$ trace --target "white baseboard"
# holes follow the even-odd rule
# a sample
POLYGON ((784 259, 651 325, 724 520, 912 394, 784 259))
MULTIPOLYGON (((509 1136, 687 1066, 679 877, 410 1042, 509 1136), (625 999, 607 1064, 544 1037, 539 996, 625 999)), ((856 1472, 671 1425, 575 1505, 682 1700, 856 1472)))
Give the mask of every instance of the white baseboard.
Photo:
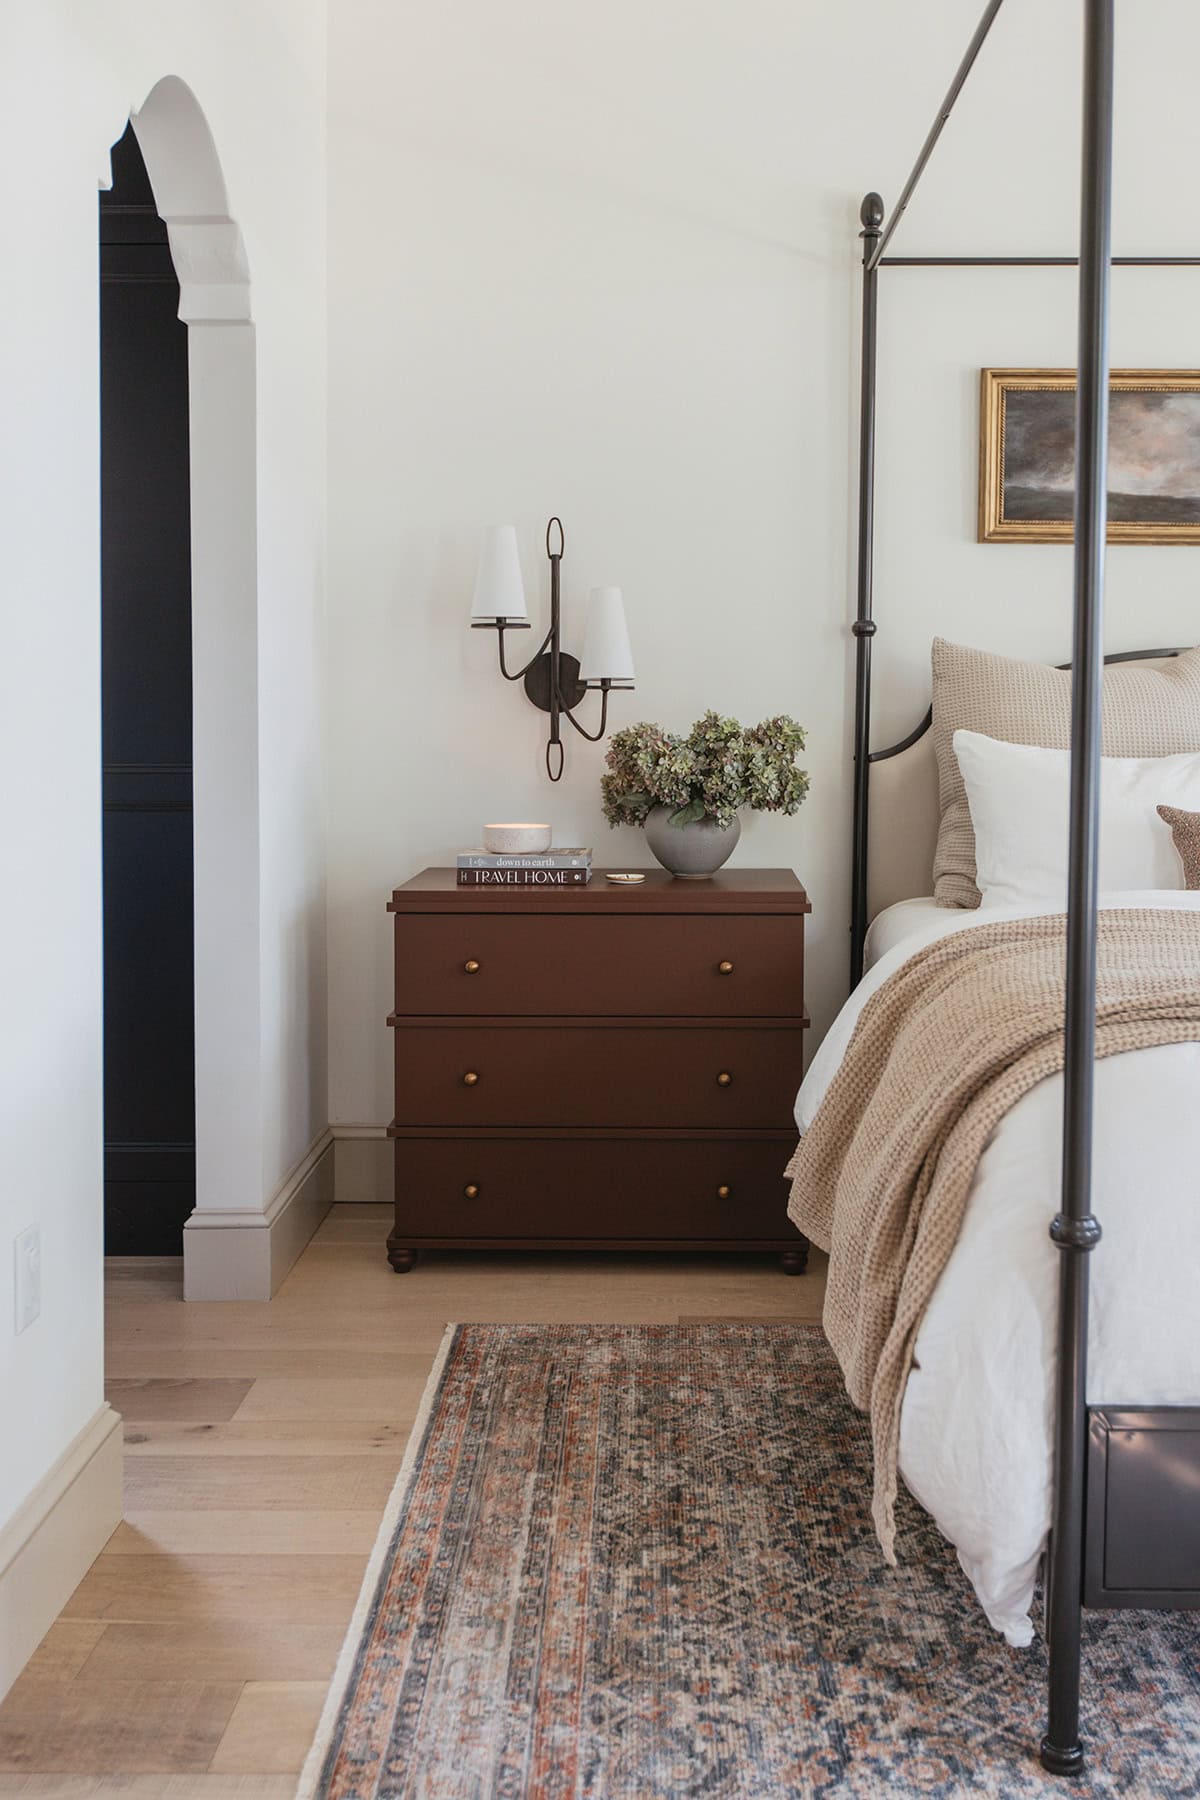
POLYGON ((362 1202, 391 1203, 394 1196, 393 1170, 394 1162, 392 1141, 388 1139, 385 1126, 337 1125, 331 1128, 334 1140, 334 1197, 336 1202, 362 1202))
POLYGON ((334 1141, 329 1129, 321 1133, 275 1191, 262 1212, 247 1209, 195 1210, 184 1227, 184 1297, 186 1301, 267 1300, 271 1298, 325 1216, 334 1200, 334 1141))
POLYGON ((100 1408, 0 1532, 0 1699, 10 1687, 123 1516, 121 1418, 107 1403, 100 1408))

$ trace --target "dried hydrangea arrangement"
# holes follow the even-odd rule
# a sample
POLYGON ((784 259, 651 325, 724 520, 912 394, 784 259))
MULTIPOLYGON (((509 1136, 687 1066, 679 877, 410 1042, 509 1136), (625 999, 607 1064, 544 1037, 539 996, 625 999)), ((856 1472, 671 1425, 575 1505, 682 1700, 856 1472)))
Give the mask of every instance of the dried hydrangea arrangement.
POLYGON ((685 738, 665 732, 659 725, 642 722, 615 733, 608 744, 605 773, 601 779, 604 815, 611 825, 643 825, 655 805, 672 808, 671 824, 682 826, 705 819, 727 828, 744 805, 756 810, 796 814, 809 789, 809 776, 794 760, 805 744, 805 732, 795 720, 783 714, 745 729, 737 720, 708 711, 685 738))

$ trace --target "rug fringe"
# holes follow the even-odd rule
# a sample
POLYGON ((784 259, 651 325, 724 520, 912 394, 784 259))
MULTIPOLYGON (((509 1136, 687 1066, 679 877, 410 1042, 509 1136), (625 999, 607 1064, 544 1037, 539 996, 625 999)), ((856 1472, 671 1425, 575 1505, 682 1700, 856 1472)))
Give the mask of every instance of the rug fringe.
POLYGON ((451 1349, 461 1326, 453 1321, 446 1326, 426 1384, 398 1473, 386 1506, 311 1747, 298 1780, 295 1800, 319 1800, 318 1784, 351 1677, 357 1651, 390 1548, 392 1536, 409 1489, 451 1349))

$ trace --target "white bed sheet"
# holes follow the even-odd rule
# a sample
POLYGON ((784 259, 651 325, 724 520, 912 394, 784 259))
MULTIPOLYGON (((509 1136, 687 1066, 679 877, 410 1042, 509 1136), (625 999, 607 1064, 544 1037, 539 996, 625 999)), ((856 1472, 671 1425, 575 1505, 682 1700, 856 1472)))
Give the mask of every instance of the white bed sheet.
MULTIPOLYGON (((972 1188, 960 1237, 922 1321, 902 1409, 899 1463, 906 1484, 950 1539, 990 1621, 1015 1646, 1031 1642, 1030 1603, 1050 1521, 1058 1254, 1047 1233, 1059 1205, 1062 1075, 1043 1081, 1019 1101, 986 1144, 972 1188)), ((1127 1052, 1097 1064, 1094 1209, 1105 1234, 1091 1261, 1088 1397, 1090 1404, 1200 1404, 1200 1216, 1195 1179, 1200 1163, 1200 1043, 1127 1052)), ((882 952, 846 1004, 817 1053, 797 1099, 796 1122, 803 1132, 816 1113, 868 997, 917 950, 946 934, 1037 910, 1013 907, 958 911, 906 903, 908 928, 882 952)), ((1200 908, 1200 893, 1154 891, 1105 895, 1101 905, 1200 908)))
POLYGON ((864 966, 868 970, 883 956, 916 932, 930 926, 940 926, 949 918, 961 916, 961 909, 942 909, 932 896, 904 900, 890 905, 879 913, 868 928, 864 948, 864 966))

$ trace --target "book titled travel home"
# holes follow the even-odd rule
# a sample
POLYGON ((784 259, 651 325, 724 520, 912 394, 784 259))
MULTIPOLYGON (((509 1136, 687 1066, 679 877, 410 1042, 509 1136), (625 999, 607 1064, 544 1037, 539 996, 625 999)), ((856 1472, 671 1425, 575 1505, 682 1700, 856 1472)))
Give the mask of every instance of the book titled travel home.
POLYGON ((457 858, 457 869, 493 870, 569 870, 590 869, 593 855, 591 848, 564 847, 537 854, 492 854, 479 850, 460 853, 457 858))
POLYGON ((457 886, 516 886, 565 887, 588 884, 591 877, 590 868, 507 868, 503 869, 459 867, 457 871, 457 886))

